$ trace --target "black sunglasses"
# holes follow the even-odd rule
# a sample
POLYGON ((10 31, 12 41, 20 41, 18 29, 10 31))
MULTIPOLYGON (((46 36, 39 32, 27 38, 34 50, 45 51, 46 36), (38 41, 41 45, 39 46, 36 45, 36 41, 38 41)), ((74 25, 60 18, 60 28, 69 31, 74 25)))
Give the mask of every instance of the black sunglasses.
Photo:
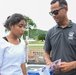
POLYGON ((58 10, 56 10, 48 13, 52 16, 54 13, 54 15, 58 15, 59 11, 62 9, 64 9, 64 7, 63 7, 58 10))

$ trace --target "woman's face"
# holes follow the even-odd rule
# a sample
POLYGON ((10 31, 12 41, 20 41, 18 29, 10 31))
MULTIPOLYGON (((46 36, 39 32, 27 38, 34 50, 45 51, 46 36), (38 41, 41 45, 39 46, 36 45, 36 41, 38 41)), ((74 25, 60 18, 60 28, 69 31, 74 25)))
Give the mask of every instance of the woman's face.
POLYGON ((11 26, 11 33, 15 36, 17 37, 22 36, 25 30, 26 23, 25 20, 21 20, 20 22, 16 24, 11 26))

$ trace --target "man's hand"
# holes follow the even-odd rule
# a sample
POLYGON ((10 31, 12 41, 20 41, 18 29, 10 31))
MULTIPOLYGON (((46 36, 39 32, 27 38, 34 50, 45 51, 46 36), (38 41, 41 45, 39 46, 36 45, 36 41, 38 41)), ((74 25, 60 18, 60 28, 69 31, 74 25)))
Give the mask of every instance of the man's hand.
POLYGON ((61 62, 61 64, 59 68, 62 72, 67 72, 75 68, 73 68, 74 63, 72 62, 61 62))

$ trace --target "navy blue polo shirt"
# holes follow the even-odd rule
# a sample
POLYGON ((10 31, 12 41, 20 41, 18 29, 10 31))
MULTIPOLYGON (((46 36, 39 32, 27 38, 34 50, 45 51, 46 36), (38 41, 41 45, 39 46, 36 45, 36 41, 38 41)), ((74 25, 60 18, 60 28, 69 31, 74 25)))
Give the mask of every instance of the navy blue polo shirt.
MULTIPOLYGON (((66 26, 68 27, 62 28, 58 25, 55 26, 48 31, 46 35, 44 47, 44 50, 46 50, 50 52, 51 52, 50 56, 51 54, 50 58, 51 56, 51 61, 54 61, 58 59, 61 59, 61 61, 70 62, 71 61, 75 61, 76 59, 76 24, 71 21, 70 21, 68 25, 66 26)), ((72 72, 68 72, 73 75, 75 74, 72 74, 74 73, 76 74, 76 69, 75 71, 73 70, 73 72, 71 71, 72 72)), ((62 75, 63 75, 63 74, 59 74, 62 75)), ((67 74, 68 75, 70 75, 68 74, 67 74)), ((66 73, 65 74, 66 75, 66 73)))

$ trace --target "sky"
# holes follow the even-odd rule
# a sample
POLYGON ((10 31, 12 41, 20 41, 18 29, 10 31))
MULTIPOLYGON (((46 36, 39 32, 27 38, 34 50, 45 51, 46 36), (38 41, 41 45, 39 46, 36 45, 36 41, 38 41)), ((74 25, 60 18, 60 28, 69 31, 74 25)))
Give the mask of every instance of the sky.
MULTIPOLYGON (((5 30, 3 29, 5 29, 3 25, 3 24, 8 16, 13 14, 14 13, 20 13, 26 16, 27 16, 33 20, 36 24, 38 29, 47 30, 48 30, 57 24, 55 22, 52 17, 52 16, 49 15, 50 8, 50 4, 51 0, 0 0, 0 29, 1 27, 0 32, 0 37, 5 36, 5 30)), ((68 11, 68 15, 69 19, 70 19, 74 22, 76 22, 76 13, 75 6, 76 8, 75 4, 76 6, 76 0, 67 0, 69 9, 68 11)))

